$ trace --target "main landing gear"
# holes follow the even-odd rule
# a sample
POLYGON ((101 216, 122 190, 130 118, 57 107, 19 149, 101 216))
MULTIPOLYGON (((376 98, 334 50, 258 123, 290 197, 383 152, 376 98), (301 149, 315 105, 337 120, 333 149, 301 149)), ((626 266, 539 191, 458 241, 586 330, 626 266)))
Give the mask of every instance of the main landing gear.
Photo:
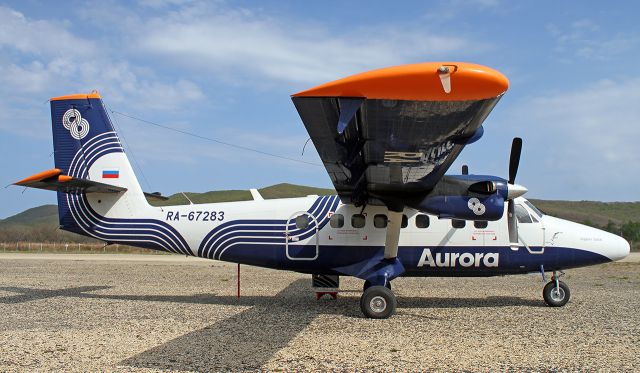
POLYGON ((404 206, 388 206, 388 217, 384 251, 383 256, 379 262, 365 261, 364 266, 359 272, 359 277, 366 280, 363 286, 363 293, 360 300, 360 306, 365 317, 377 319, 384 319, 388 318, 394 314, 397 306, 397 301, 395 296, 391 289, 390 281, 395 278, 401 275, 405 270, 403 265, 398 258, 398 248, 400 232, 402 225, 403 212, 404 206))
POLYGON ((560 276, 565 275, 561 271, 559 275, 554 271, 550 282, 546 284, 543 290, 543 298, 546 304, 551 307, 560 307, 565 305, 569 301, 570 297, 570 290, 568 286, 563 282, 559 280, 560 276))
POLYGON ((387 286, 371 285, 367 286, 368 280, 364 286, 364 291, 361 297, 360 304, 361 309, 364 315, 369 318, 380 319, 388 318, 395 313, 397 302, 396 298, 390 288, 390 283, 387 281, 387 286))
MULTIPOLYGON (((367 290, 368 288, 372 286, 372 283, 370 281, 366 280, 363 285, 363 291, 367 290)), ((390 291, 391 289, 391 282, 389 281, 387 281, 385 285, 390 291)))

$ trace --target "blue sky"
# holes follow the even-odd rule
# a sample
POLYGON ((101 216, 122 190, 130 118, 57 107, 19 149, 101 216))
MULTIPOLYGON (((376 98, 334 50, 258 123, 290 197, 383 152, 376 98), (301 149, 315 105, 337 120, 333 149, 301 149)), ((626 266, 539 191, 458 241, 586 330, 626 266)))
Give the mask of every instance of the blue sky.
MULTIPOLYGON (((97 89, 111 109, 201 135, 310 162, 320 161, 312 146, 300 156, 307 134, 288 95, 334 79, 375 68, 425 61, 467 61, 483 64, 503 72, 510 80, 510 89, 486 121, 484 139, 467 147, 451 171, 459 172, 461 163, 468 163, 473 173, 506 176, 510 141, 515 135, 525 139, 518 181, 529 188, 528 197, 551 199, 639 201, 638 150, 640 106, 640 30, 637 25, 638 4, 631 2, 456 0, 425 2, 362 1, 282 2, 252 1, 227 2, 175 0, 64 2, 25 0, 0 3, 0 153, 4 185, 53 166, 48 97, 97 89)), ((180 191, 257 188, 283 182, 332 187, 324 168, 272 158, 174 133, 115 115, 117 124, 145 178, 139 176, 144 189, 170 194, 180 191)), ((45 203, 56 203, 52 192, 9 187, 0 191, 0 218, 45 203)))

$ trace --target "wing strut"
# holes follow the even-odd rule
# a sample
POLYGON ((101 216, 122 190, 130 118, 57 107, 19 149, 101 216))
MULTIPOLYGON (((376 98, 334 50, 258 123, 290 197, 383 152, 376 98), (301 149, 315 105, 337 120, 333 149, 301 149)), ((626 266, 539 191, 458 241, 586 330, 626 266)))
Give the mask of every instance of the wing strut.
POLYGON ((390 209, 388 211, 388 222, 386 230, 386 237, 384 253, 384 259, 394 259, 397 257, 399 241, 400 232, 402 223, 402 219, 403 215, 402 210, 398 212, 390 209))

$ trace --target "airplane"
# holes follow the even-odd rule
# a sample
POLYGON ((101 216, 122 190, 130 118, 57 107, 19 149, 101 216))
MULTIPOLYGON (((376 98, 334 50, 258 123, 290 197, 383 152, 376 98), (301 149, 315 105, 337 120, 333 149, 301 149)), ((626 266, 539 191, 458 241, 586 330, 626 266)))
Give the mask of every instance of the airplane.
POLYGON ((291 95, 292 100, 334 185, 337 195, 265 200, 255 189, 251 201, 154 207, 144 197, 163 198, 155 194, 143 192, 98 92, 50 98, 55 168, 25 178, 14 185, 57 191, 60 228, 112 244, 116 243, 210 259, 310 274, 317 294, 338 292, 340 276, 353 276, 364 281, 360 307, 366 318, 383 319, 394 315, 398 304, 390 283, 400 276, 492 276, 533 273, 553 273, 543 290, 544 303, 554 307, 563 306, 570 300, 570 289, 560 278, 563 270, 619 260, 629 255, 630 247, 626 239, 607 232, 544 214, 522 195, 528 190, 515 182, 523 140, 513 139, 507 179, 496 176, 469 174, 466 165, 460 175, 445 174, 465 146, 479 140, 484 134, 483 122, 507 90, 510 83, 502 73, 484 66, 460 62, 429 62, 383 68, 354 75, 291 95))

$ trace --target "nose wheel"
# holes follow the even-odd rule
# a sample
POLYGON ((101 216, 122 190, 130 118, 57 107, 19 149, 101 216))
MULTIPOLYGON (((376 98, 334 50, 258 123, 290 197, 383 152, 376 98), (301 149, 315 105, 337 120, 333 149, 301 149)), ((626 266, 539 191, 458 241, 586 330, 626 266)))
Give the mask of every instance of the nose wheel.
POLYGON ((396 298, 392 291, 388 287, 382 286, 369 286, 364 291, 361 297, 360 304, 361 309, 364 315, 369 318, 380 319, 384 319, 392 316, 395 312, 397 304, 396 298))
POLYGON ((543 298, 546 304, 551 307, 562 307, 569 301, 571 293, 569 288, 564 282, 560 281, 558 277, 554 271, 554 275, 549 283, 546 284, 543 290, 543 298))

